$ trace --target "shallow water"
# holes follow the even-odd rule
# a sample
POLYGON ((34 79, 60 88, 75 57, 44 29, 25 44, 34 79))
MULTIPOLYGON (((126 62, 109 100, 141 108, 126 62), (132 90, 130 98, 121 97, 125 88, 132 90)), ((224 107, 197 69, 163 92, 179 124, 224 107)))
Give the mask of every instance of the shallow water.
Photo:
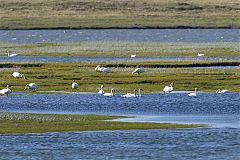
POLYGON ((209 61, 214 62, 239 61, 240 63, 240 57, 233 57, 225 56, 227 57, 222 56, 216 57, 206 57, 208 56, 203 57, 179 56, 144 56, 132 58, 130 56, 128 57, 120 57, 122 56, 117 57, 113 57, 109 56, 110 57, 103 56, 95 57, 68 56, 59 57, 43 56, 16 56, 14 57, 0 56, 0 62, 110 62, 108 61, 115 62, 127 62, 146 61, 188 61, 197 62, 202 61, 207 62, 209 61))
POLYGON ((99 114, 124 115, 134 115, 139 117, 132 119, 125 119, 125 121, 141 121, 164 122, 189 123, 204 123, 210 126, 206 128, 186 129, 177 129, 119 131, 74 132, 58 133, 26 134, 0 135, 0 159, 181 159, 227 159, 232 160, 237 159, 240 155, 238 151, 240 146, 239 141, 239 130, 240 93, 219 94, 211 93, 199 93, 197 97, 189 97, 186 92, 179 92, 168 94, 145 94, 141 97, 135 98, 122 98, 118 93, 116 97, 106 97, 92 93, 46 94, 25 94, 15 93, 10 97, 0 96, 0 111, 30 112, 37 113, 55 113, 86 114, 90 113, 99 114))
POLYGON ((100 30, 94 29, 88 30, 85 29, 81 30, 0 30, 0 42, 17 43, 28 43, 51 42, 68 42, 91 41, 147 41, 170 42, 239 42, 239 38, 240 30, 238 29, 108 29, 100 30))

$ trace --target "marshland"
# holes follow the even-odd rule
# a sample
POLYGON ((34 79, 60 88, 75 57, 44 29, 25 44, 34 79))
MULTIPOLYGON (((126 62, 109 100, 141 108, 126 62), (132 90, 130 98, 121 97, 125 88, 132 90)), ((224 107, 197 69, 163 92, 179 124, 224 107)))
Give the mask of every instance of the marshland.
POLYGON ((240 70, 239 33, 239 2, 222 0, 210 1, 177 1, 173 0, 165 1, 160 0, 126 1, 119 0, 107 1, 74 1, 38 0, 34 1, 4 0, 0 4, 0 51, 0 159, 178 159, 236 159, 240 156, 238 139, 239 129, 240 70), (132 73, 137 68, 141 68, 141 73, 132 73), (39 88, 30 89, 34 85, 39 88), (14 78, 18 74, 21 78, 14 78), (98 93, 103 84, 102 91, 98 93), (136 90, 142 91, 140 95, 136 90), (111 95, 110 90, 115 91, 111 95), (111 70, 110 73, 103 72, 111 70))

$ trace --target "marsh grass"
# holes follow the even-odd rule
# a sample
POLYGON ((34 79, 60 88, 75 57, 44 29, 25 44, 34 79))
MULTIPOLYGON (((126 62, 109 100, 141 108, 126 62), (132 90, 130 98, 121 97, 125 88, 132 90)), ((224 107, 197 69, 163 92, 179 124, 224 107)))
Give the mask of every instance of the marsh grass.
MULTIPOLYGON (((94 69, 97 64, 89 62, 87 63, 43 63, 45 64, 37 63, 29 64, 28 68, 25 63, 11 63, 13 66, 21 68, 17 71, 24 73, 28 80, 20 79, 16 79, 11 75, 13 71, 11 70, 4 70, 0 72, 0 84, 1 88, 6 87, 7 83, 13 91, 23 91, 25 84, 32 82, 36 83, 40 86, 39 91, 56 91, 97 92, 101 85, 104 84, 106 91, 111 89, 112 87, 116 89, 116 92, 124 92, 131 91, 136 88, 143 88, 144 92, 157 92, 162 91, 163 87, 173 82, 175 83, 174 90, 191 90, 197 86, 201 91, 215 91, 219 88, 224 89, 228 89, 232 91, 240 91, 240 68, 183 68, 189 65, 198 66, 199 63, 185 62, 166 62, 162 64, 162 62, 139 62, 119 64, 120 63, 102 63, 101 65, 112 69, 113 73, 108 74, 95 72, 94 69), (132 75, 131 73, 137 65, 146 68, 146 72, 139 75, 132 75), (71 90, 71 83, 74 78, 80 86, 77 90, 71 90), (174 67, 178 66, 182 66, 182 68, 167 68, 172 66, 174 67)), ((200 63, 199 65, 209 65, 209 63, 200 63)), ((4 67, 5 63, 2 63, 0 66, 4 67)), ((6 63, 8 67, 11 64, 6 63)))
POLYGON ((173 43, 153 42, 144 42, 122 41, 85 41, 84 42, 66 43, 46 43, 24 44, 12 44, 0 43, 0 56, 7 56, 6 51, 9 50, 19 55, 26 56, 125 56, 130 57, 131 54, 135 54, 138 56, 191 56, 196 57, 198 52, 203 53, 207 56, 240 56, 239 44, 234 42, 214 43, 189 43, 177 42, 173 43))
POLYGON ((176 1, 176 0, 126 0, 98 0, 80 1, 70 0, 66 1, 50 0, 36 0, 32 1, 14 0, 2 0, 0 7, 0 29, 20 29, 43 28, 111 28, 115 27, 122 28, 142 28, 173 27, 223 27, 236 28, 240 26, 239 15, 239 0, 233 0, 229 2, 225 0, 215 0, 217 1, 206 0, 202 1, 198 0, 188 0, 187 2, 183 0, 176 1))
POLYGON ((22 113, 18 113, 0 112, 0 134, 26 133, 33 133, 56 132, 79 131, 86 131, 109 130, 128 130, 151 129, 159 129, 182 128, 190 128, 203 127, 206 125, 196 124, 192 124, 188 125, 182 124, 158 123, 152 123, 130 122, 114 122, 109 120, 120 118, 126 118, 128 117, 120 116, 98 115, 79 115, 57 114, 40 114, 22 113))

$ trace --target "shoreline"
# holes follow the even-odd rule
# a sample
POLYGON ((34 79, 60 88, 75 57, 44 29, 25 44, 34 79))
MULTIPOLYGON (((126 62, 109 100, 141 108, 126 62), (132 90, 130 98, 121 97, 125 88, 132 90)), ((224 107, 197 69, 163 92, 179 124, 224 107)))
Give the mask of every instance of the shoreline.
POLYGON ((133 29, 144 29, 142 30, 149 29, 240 29, 240 26, 233 27, 229 26, 217 27, 197 26, 196 27, 192 26, 171 26, 165 27, 158 26, 154 27, 46 27, 48 28, 42 27, 24 28, 0 28, 0 30, 103 30, 126 29, 132 30, 133 29))

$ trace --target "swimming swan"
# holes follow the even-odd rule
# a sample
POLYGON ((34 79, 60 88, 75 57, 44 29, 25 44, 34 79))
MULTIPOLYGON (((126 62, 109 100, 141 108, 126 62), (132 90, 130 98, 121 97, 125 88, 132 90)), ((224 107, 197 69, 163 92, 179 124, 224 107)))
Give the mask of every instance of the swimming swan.
POLYGON ((197 96, 197 89, 196 87, 194 93, 189 93, 188 96, 197 96))
POLYGON ((111 93, 104 93, 103 96, 110 97, 114 96, 114 93, 115 91, 113 87, 111 90, 111 93))
POLYGON ((219 89, 215 92, 220 94, 223 93, 230 93, 230 91, 228 90, 221 90, 219 89))

